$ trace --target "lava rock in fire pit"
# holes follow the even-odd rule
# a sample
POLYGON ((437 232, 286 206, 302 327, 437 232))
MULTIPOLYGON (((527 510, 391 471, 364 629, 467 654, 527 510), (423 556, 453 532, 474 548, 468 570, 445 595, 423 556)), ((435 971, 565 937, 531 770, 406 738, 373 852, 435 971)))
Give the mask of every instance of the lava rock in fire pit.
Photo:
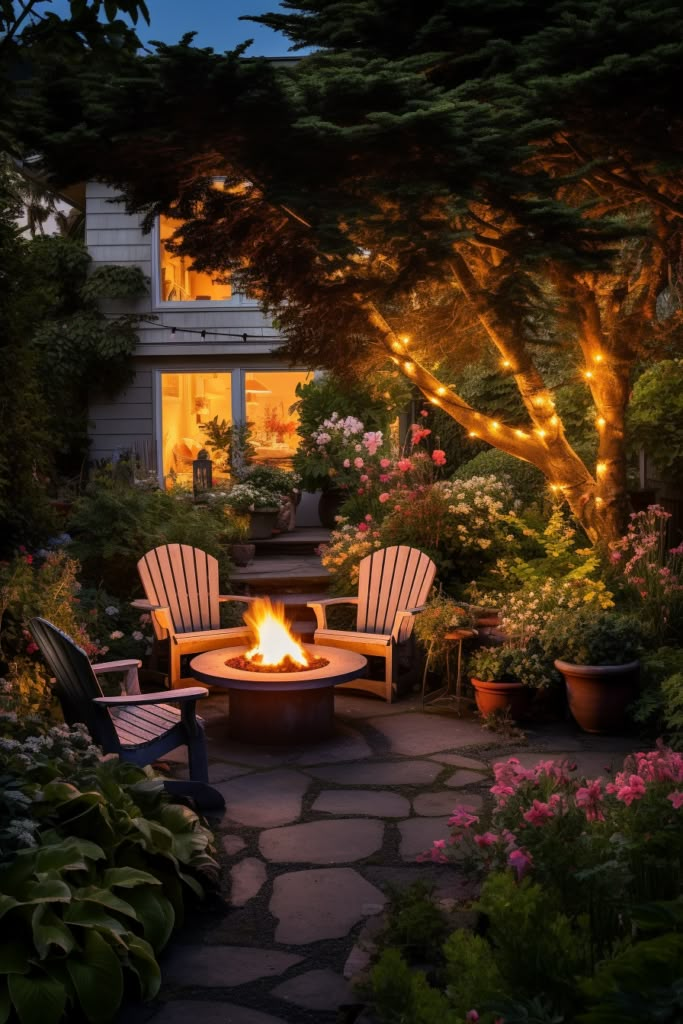
POLYGON ((287 656, 278 664, 263 664, 255 659, 248 659, 244 656, 239 656, 225 661, 226 666, 243 671, 266 673, 297 673, 325 667, 329 664, 328 659, 320 657, 309 657, 306 665, 301 665, 295 662, 291 657, 287 656))

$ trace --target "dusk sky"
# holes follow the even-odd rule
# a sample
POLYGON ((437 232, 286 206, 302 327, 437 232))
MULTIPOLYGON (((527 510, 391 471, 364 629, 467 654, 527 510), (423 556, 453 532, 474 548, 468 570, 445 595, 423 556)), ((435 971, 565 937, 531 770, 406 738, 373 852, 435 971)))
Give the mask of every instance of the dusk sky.
MULTIPOLYGON (((249 56, 281 56, 289 54, 289 41, 277 33, 252 23, 239 21, 239 16, 261 14, 279 8, 278 0, 195 0, 191 3, 186 0, 146 0, 150 15, 149 27, 141 19, 136 29, 143 42, 154 39, 169 43, 177 42, 185 32, 196 31, 194 46, 210 47, 219 52, 232 48, 249 38, 254 38, 254 44, 248 51, 249 56)), ((55 13, 64 14, 68 12, 68 0, 53 0, 52 9, 55 13)))

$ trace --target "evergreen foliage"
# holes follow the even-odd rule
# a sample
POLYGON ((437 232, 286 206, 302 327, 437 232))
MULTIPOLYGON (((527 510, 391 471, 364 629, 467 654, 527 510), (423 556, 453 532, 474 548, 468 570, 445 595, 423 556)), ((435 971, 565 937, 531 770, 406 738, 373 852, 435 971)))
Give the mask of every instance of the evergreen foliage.
POLYGON ((367 367, 390 352, 405 375, 471 433, 537 466, 562 493, 594 543, 620 535, 626 510, 625 411, 636 361, 673 356, 680 345, 681 187, 681 116, 677 85, 683 48, 683 12, 666 0, 560 0, 556 3, 510 3, 506 0, 351 1, 301 0, 255 20, 285 32, 296 45, 320 48, 296 63, 243 59, 243 47, 223 56, 193 48, 188 39, 143 58, 123 52, 110 76, 87 60, 46 56, 41 71, 50 87, 27 98, 26 140, 42 147, 62 180, 90 174, 124 188, 130 208, 184 219, 173 244, 200 269, 230 271, 237 285, 276 311, 291 357, 312 366, 367 367), (445 351, 456 363, 487 346, 513 377, 523 405, 501 421, 476 410, 437 372, 445 351), (586 397, 599 455, 576 450, 564 432, 571 405, 556 401, 537 354, 539 348, 563 349, 570 383, 586 397), (225 176, 226 190, 213 187, 215 175, 225 176), (413 337, 408 349, 400 338, 406 329, 413 337), (211 109, 211 124, 194 114, 211 109))

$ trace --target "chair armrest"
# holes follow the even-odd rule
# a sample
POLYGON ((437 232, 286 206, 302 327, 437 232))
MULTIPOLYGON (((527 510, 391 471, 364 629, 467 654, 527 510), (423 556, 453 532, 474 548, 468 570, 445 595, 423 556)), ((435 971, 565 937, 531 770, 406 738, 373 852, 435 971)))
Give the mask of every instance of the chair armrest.
POLYGON ((169 691, 161 691, 152 693, 127 696, 94 698, 94 704, 117 707, 169 703, 197 701, 208 696, 208 689, 204 687, 188 687, 169 691))
POLYGON ((391 632, 392 640, 398 642, 401 630, 404 624, 418 613, 425 609, 427 605, 423 605, 408 609, 400 609, 396 612, 393 625, 391 632))
POLYGON ((333 605, 349 604, 350 605, 358 605, 358 597, 343 597, 341 598, 326 599, 319 602, 307 602, 307 606, 313 610, 316 616, 317 624, 317 628, 327 628, 326 608, 333 605))
POLYGON ((254 602, 257 598, 253 596, 239 595, 218 595, 218 602, 236 602, 248 604, 254 602))
POLYGON ((140 689, 138 671, 142 664, 141 660, 131 659, 92 664, 92 669, 95 675, 117 672, 124 672, 125 674, 122 686, 122 694, 131 696, 140 694, 140 689))
POLYGON ((145 599, 136 599, 130 602, 131 606, 139 610, 149 612, 160 629, 171 635, 174 631, 169 606, 156 605, 145 599))

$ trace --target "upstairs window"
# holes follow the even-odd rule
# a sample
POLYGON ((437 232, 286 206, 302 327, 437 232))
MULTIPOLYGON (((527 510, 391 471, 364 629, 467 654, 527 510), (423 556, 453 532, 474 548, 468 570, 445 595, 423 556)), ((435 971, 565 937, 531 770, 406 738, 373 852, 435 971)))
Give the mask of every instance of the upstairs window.
POLYGON ((166 244, 182 222, 162 215, 159 219, 160 294, 161 301, 166 302, 223 302, 232 300, 234 296, 230 283, 225 281, 225 275, 216 276, 191 269, 192 263, 191 258, 177 255, 168 251, 166 244))

